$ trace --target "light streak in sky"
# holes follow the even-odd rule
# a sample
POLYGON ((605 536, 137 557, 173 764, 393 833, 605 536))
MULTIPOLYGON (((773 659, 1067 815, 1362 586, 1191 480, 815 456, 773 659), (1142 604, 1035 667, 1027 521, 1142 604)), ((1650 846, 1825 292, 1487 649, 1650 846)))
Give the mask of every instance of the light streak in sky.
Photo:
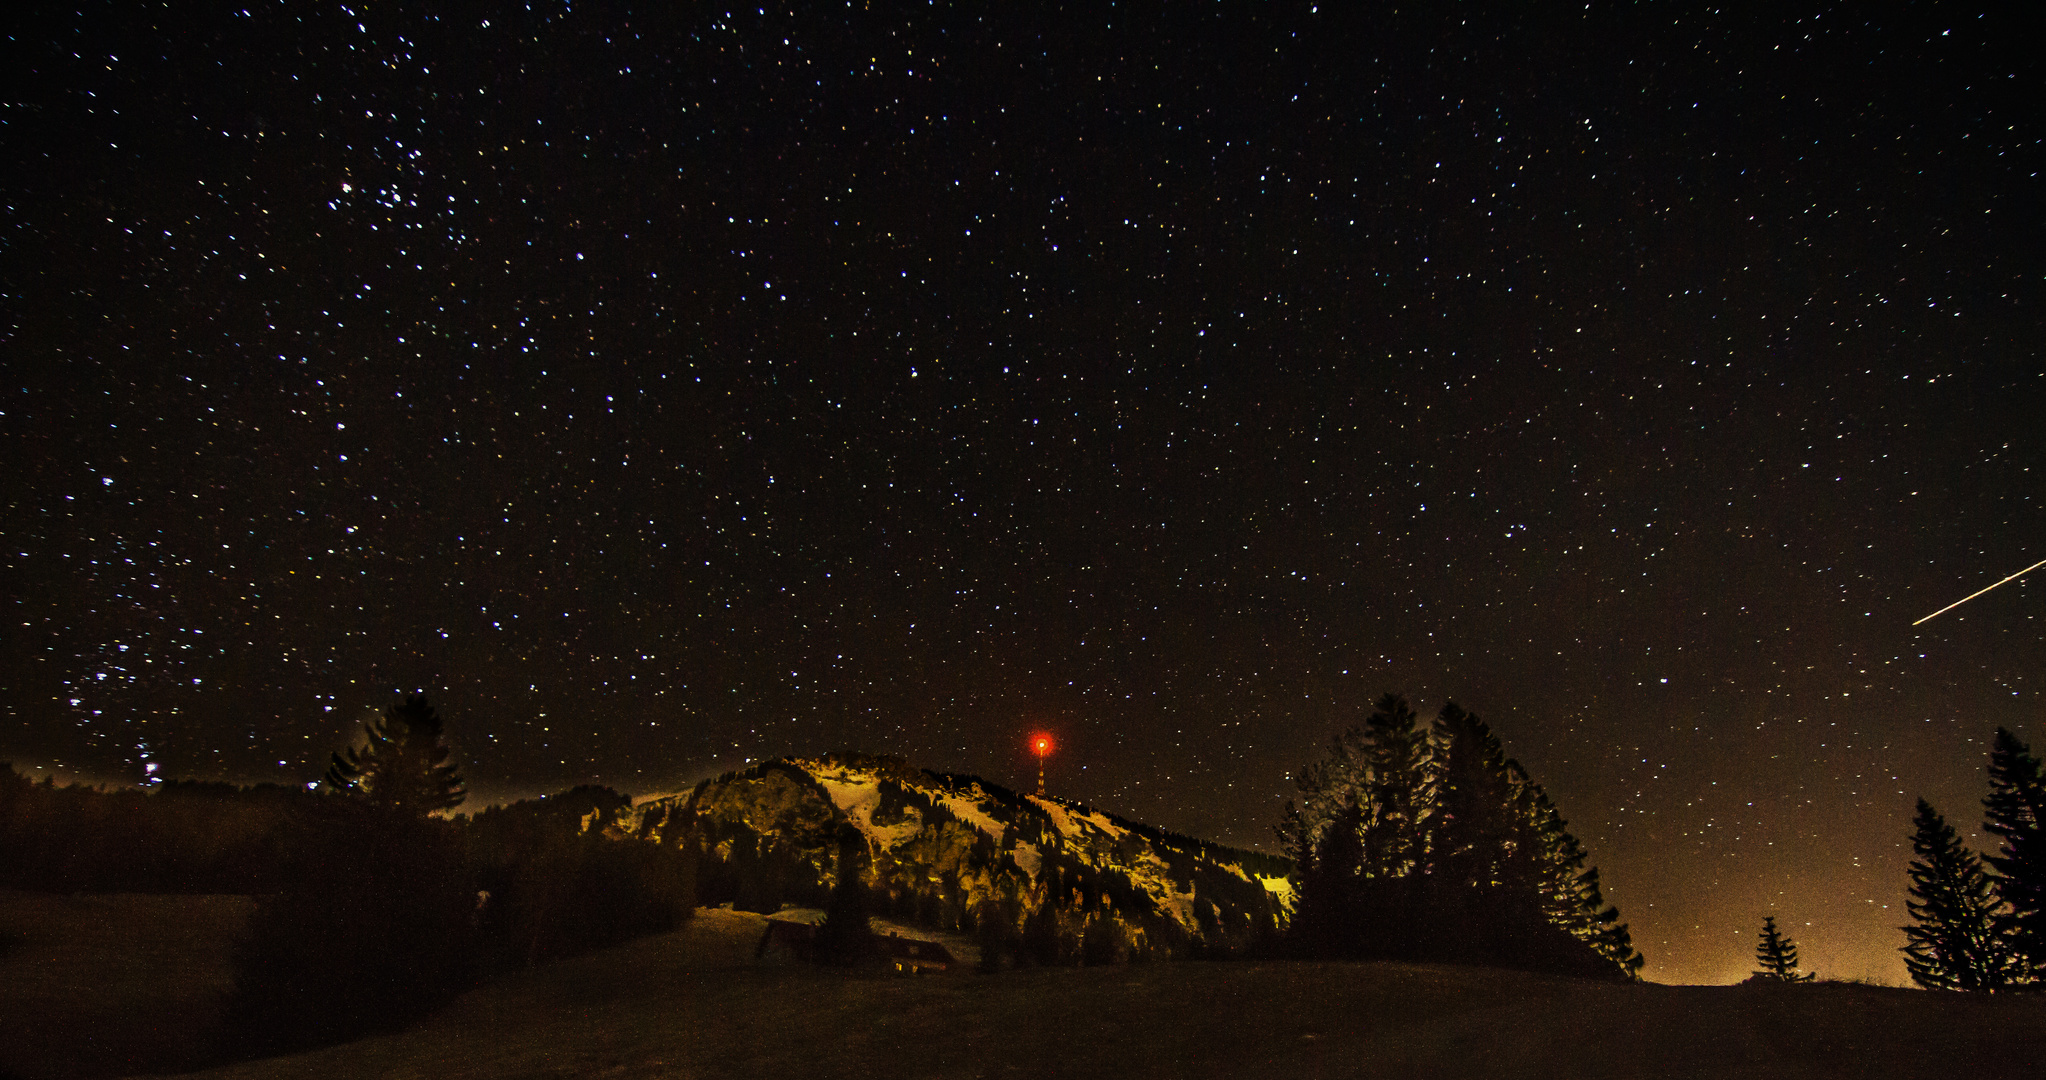
POLYGON ((2002 585, 2046 564, 2046 560, 2041 560, 1997 582, 1948 605, 1916 621, 1911 625, 1916 626, 2002 585))

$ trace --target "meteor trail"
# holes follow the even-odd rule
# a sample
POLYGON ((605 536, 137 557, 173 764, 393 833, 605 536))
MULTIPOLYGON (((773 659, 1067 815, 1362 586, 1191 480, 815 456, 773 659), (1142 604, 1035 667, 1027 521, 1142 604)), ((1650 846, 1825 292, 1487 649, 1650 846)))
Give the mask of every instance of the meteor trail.
POLYGON ((2023 575, 2046 564, 2046 560, 2041 560, 1995 583, 1915 621, 1912 625, 1916 626, 2023 575))

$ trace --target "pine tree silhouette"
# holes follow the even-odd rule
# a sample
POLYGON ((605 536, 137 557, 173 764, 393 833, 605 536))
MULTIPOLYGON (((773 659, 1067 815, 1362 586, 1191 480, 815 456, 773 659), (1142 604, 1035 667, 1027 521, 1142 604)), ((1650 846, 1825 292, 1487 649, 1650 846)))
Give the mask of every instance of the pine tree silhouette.
POLYGON ((1566 830, 1566 823, 1540 786, 1523 776, 1520 789, 1524 815, 1533 827, 1542 904, 1549 920, 1636 978, 1646 959, 1634 949, 1627 924, 1618 922, 1619 910, 1604 903, 1598 869, 1584 867, 1588 856, 1580 842, 1566 830))
POLYGON ((1917 924, 1904 928, 1908 943, 1903 948, 1907 968, 1916 984, 1929 989, 1992 991, 2008 986, 2019 973, 2008 933, 1998 922, 2000 904, 1979 858, 1961 843, 1956 832, 1931 805, 1921 798, 1917 803, 1908 909, 1917 924))
POLYGON ((1287 943, 1297 955, 1495 964, 1578 975, 1636 977, 1643 962, 1615 908, 1605 905, 1596 870, 1585 868, 1586 854, 1540 786, 1511 758, 1483 721, 1452 703, 1445 704, 1432 730, 1423 734, 1405 700, 1386 694, 1365 726, 1344 732, 1327 758, 1300 771, 1301 805, 1288 804, 1276 831, 1294 859, 1295 912, 1287 943))
POLYGON ((1357 910, 1365 851, 1362 841, 1363 810, 1354 798, 1327 823, 1309 858, 1296 873, 1297 900, 1292 939, 1295 952, 1308 957, 1348 956, 1357 952, 1360 914, 1357 910))
POLYGON ((446 762, 452 752, 445 742, 443 722, 422 695, 408 695, 402 704, 388 706, 382 718, 365 723, 366 744, 334 754, 324 780, 331 788, 364 796, 372 806, 420 817, 460 805, 467 793, 455 766, 446 762))
POLYGON ((1513 887, 1532 882, 1531 844, 1514 812, 1516 764, 1509 770, 1502 745, 1481 720, 1451 702, 1444 705, 1435 724, 1438 772, 1431 855, 1438 887, 1513 887))
POLYGON ((826 963, 848 966, 859 964, 870 956, 874 948, 868 912, 868 890, 861 879, 867 855, 865 840, 855 834, 842 838, 837 864, 838 880, 830 894, 825 918, 817 930, 816 947, 818 959, 826 963))
POLYGON ((1427 733, 1417 725, 1417 716, 1402 697, 1386 693, 1365 725, 1370 741, 1364 757, 1369 771, 1368 791, 1374 812, 1364 835, 1366 870, 1371 877, 1404 877, 1417 872, 1427 853, 1426 820, 1434 793, 1430 771, 1427 733))
POLYGON ((1797 972, 1799 963, 1795 942, 1778 931, 1773 915, 1766 917, 1756 952, 1757 962, 1762 968, 1752 974, 1751 981, 1807 982, 1815 978, 1814 974, 1797 972))
POLYGON ((983 901, 978 910, 976 942, 981 952, 977 970, 983 973, 994 973, 1001 970, 1004 955, 1013 952, 1014 927, 1003 905, 995 901, 983 901))
POLYGON ((1992 883, 2006 909, 1998 917, 1998 928, 2005 933, 2021 961, 2023 982, 2046 981, 2046 767, 2006 728, 1997 729, 1989 766, 1990 790, 1985 800, 1985 830, 2002 840, 1997 851, 1984 856, 1996 872, 1992 883))
POLYGON ((1065 962, 1063 942, 1056 902, 1057 892, 1047 884, 1034 909, 1025 917, 1018 957, 1043 966, 1054 966, 1065 962))

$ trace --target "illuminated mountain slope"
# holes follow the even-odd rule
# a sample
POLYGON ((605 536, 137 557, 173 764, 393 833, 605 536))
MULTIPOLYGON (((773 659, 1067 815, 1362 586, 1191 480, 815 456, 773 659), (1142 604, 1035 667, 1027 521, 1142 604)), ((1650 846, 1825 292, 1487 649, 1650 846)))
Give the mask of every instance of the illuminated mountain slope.
POLYGON ((978 932, 998 945, 1045 962, 1238 953, 1283 927, 1289 898, 1286 860, 1173 834, 1053 797, 1025 796, 979 779, 914 769, 899 759, 830 755, 772 761, 700 784, 689 792, 647 799, 607 824, 620 831, 700 849, 705 902, 732 901, 740 909, 771 911, 784 904, 819 904, 838 876, 838 860, 848 841, 866 865, 862 873, 877 910, 939 928, 978 932))

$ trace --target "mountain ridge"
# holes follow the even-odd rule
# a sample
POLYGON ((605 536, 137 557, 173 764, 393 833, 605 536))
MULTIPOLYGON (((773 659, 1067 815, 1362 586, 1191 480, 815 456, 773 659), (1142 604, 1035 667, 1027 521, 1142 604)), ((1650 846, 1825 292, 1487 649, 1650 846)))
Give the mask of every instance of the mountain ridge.
POLYGON ((1287 923, 1291 909, 1290 860, 1189 837, 1051 795, 1023 794, 975 776, 916 768, 902 758, 840 752, 810 757, 782 757, 703 781, 687 791, 651 796, 586 821, 587 827, 696 850, 701 901, 768 913, 782 906, 817 906, 838 879, 840 853, 848 843, 864 851, 862 878, 877 913, 938 929, 979 934, 985 947, 1020 962, 1064 963, 1242 954, 1272 941, 1287 923))

